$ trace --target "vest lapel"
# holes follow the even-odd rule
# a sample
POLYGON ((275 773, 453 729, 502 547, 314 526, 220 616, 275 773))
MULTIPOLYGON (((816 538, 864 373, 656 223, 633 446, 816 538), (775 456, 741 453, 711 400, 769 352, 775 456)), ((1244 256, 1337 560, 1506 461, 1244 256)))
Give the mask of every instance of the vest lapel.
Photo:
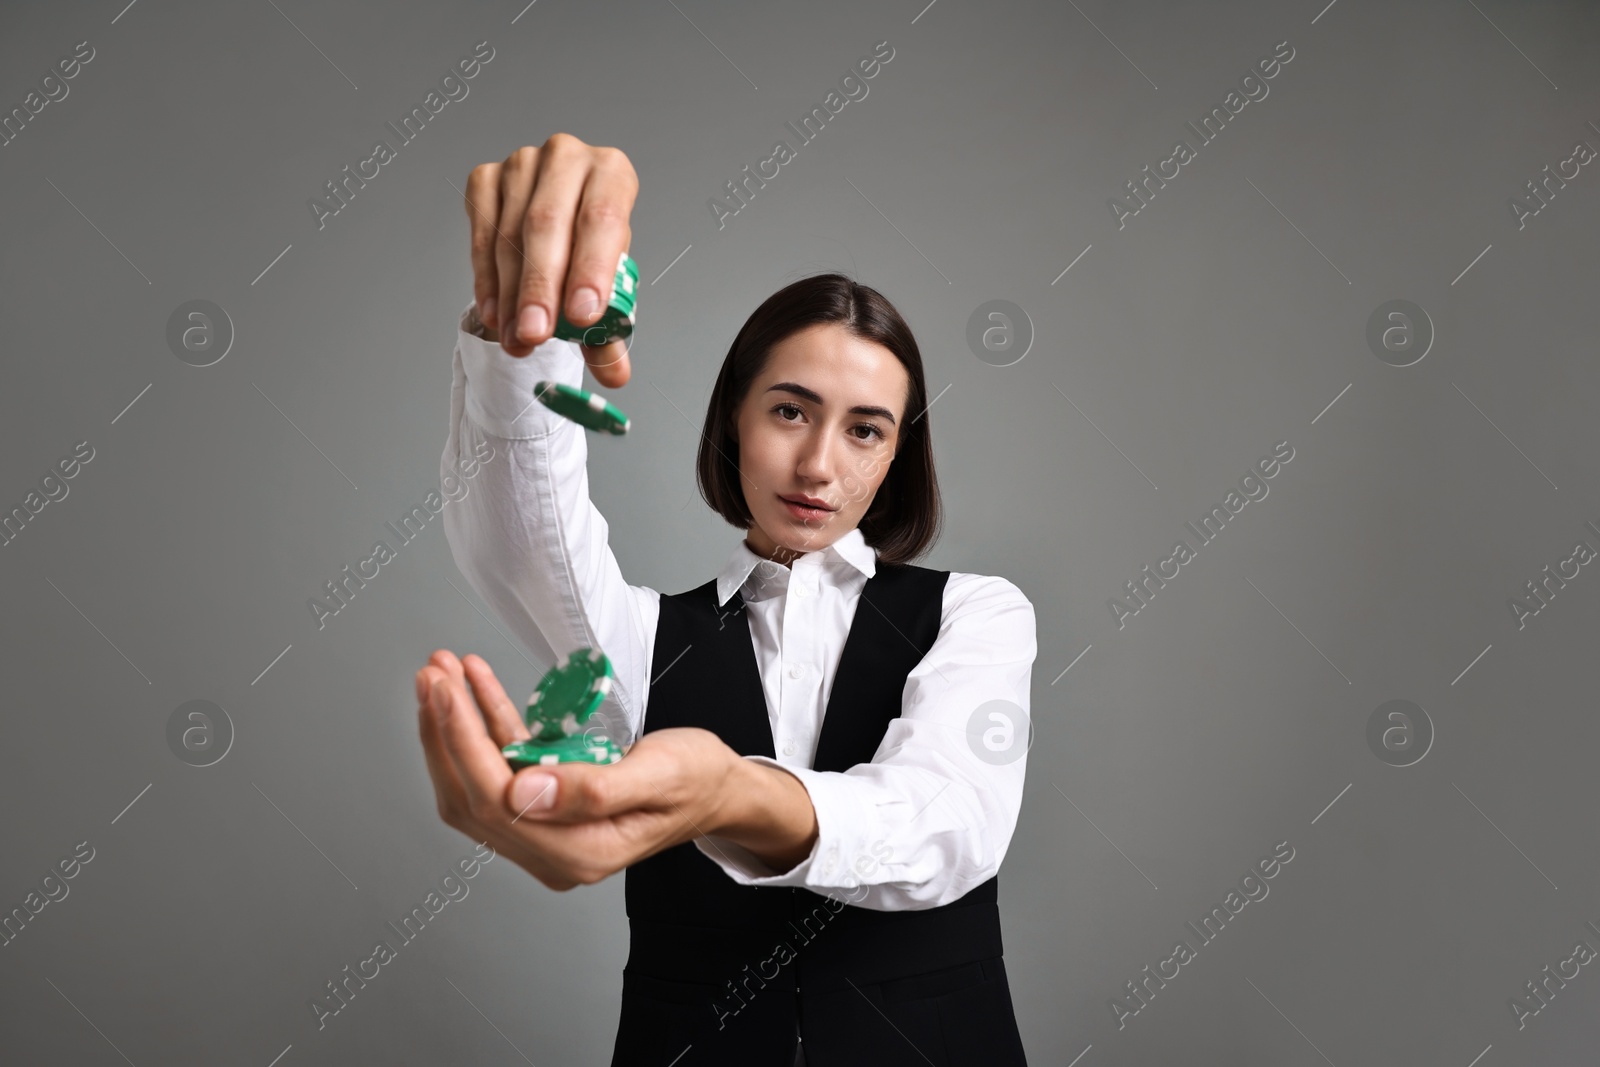
POLYGON ((653 663, 655 669, 642 733, 670 727, 700 727, 713 731, 738 754, 776 757, 767 708, 742 594, 736 593, 724 609, 716 605, 716 584, 714 580, 686 594, 663 596, 653 663))
POLYGON ((880 564, 862 589, 829 695, 813 766, 816 771, 844 771, 855 764, 871 762, 891 720, 899 717, 906 676, 925 655, 937 633, 944 584, 948 573, 880 564))
MULTIPOLYGON (((856 764, 870 762, 891 720, 898 717, 906 675, 922 659, 937 632, 945 572, 917 572, 881 564, 862 589, 829 694, 812 768, 821 771, 844 771, 856 764), (919 644, 891 619, 899 616, 923 641, 919 644)), ((777 758, 770 718, 742 594, 736 593, 723 610, 715 606, 715 582, 701 588, 717 627, 702 625, 686 636, 684 649, 660 649, 665 665, 650 698, 646 730, 673 725, 696 725, 711 729, 740 754, 777 758), (663 678, 697 691, 692 705, 673 701, 674 711, 655 714, 663 678), (693 723, 675 721, 689 707, 695 707, 693 723)))
MULTIPOLYGON (((881 563, 862 589, 829 694, 813 763, 814 770, 841 772, 873 758, 891 720, 899 716, 906 676, 924 657, 938 634, 946 572, 881 563)), ((652 683, 643 732, 677 726, 696 726, 712 730, 739 754, 777 757, 770 718, 742 593, 736 593, 724 609, 717 606, 715 580, 687 594, 662 598, 654 662, 658 672, 652 683)))

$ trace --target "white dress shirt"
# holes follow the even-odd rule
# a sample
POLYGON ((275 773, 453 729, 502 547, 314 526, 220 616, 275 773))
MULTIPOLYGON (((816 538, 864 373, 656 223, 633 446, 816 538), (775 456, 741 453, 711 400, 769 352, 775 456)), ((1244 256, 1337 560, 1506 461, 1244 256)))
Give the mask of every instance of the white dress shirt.
MULTIPOLYGON (((951 572, 944 591, 940 627, 932 647, 906 678, 900 715, 892 719, 871 761, 837 772, 810 769, 826 705, 861 591, 877 562, 858 527, 823 549, 800 556, 787 566, 761 558, 740 539, 717 578, 719 605, 742 591, 777 757, 745 756, 792 773, 805 785, 816 814, 819 838, 809 857, 781 873, 733 842, 713 836, 696 838, 695 845, 740 885, 802 886, 881 911, 926 909, 956 900, 998 871, 1017 823, 1027 755, 1000 765, 980 759, 971 748, 969 721, 980 704, 1008 700, 1021 709, 1020 738, 1026 748, 1031 669, 1036 652, 1034 607, 1015 585, 1001 577, 951 572)), ((577 343, 552 338, 521 359, 468 332, 462 311, 454 355, 450 426, 440 468, 447 475, 486 438, 496 455, 475 474, 473 490, 444 511, 444 529, 459 570, 529 651, 549 665, 578 646, 598 647, 610 658, 617 677, 604 716, 625 748, 642 733, 652 671, 672 669, 653 662, 660 592, 626 582, 608 543, 608 523, 588 497, 586 431, 533 399, 534 382, 545 378, 582 388, 585 365, 577 343)))

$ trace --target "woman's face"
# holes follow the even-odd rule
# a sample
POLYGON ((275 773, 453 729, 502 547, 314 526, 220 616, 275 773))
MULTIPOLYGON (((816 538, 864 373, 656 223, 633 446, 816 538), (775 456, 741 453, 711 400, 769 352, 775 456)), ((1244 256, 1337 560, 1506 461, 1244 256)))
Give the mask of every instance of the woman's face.
POLYGON ((800 554, 821 550, 852 530, 870 506, 898 448, 910 383, 906 367, 887 349, 832 323, 809 326, 774 346, 764 371, 756 378, 735 417, 742 488, 754 522, 747 534, 747 543, 758 555, 787 564, 800 554), (785 498, 821 500, 828 510, 795 512, 785 498))

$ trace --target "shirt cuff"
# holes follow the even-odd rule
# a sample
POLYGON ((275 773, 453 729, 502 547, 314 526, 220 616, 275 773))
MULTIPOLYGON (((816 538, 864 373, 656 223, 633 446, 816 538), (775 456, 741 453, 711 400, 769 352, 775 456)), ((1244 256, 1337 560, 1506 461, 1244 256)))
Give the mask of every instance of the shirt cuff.
POLYGON ((841 774, 788 766, 766 756, 748 755, 743 758, 782 770, 799 778, 809 794, 818 821, 818 838, 810 854, 788 871, 779 872, 744 847, 713 834, 695 838, 696 847, 713 861, 738 884, 758 886, 797 886, 819 893, 854 888, 864 881, 842 857, 865 855, 865 838, 841 774))
POLYGON ((457 346, 466 380, 465 405, 474 422, 489 433, 502 438, 515 439, 545 436, 560 426, 573 424, 535 399, 534 386, 540 380, 552 380, 582 389, 585 364, 578 343, 554 337, 539 345, 526 357, 514 357, 506 353, 498 341, 490 341, 468 332, 468 317, 474 303, 469 302, 458 318, 457 346))

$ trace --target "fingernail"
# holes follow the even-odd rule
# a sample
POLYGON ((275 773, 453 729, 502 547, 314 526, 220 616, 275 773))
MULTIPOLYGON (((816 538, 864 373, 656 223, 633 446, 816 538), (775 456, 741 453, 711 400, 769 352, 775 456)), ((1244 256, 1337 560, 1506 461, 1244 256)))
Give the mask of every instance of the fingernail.
POLYGON ((484 323, 489 324, 493 324, 498 322, 496 315, 497 310, 497 297, 491 296, 485 299, 480 310, 480 320, 484 323))
POLYGON ((448 716, 450 709, 450 704, 448 700, 448 691, 446 683, 443 679, 439 679, 434 682, 431 692, 431 702, 436 714, 442 719, 448 716))
POLYGON ((574 312, 579 318, 586 319, 598 312, 600 304, 599 294, 592 288, 585 287, 579 289, 574 296, 573 306, 574 312))
POLYGON ((548 315, 542 307, 537 305, 530 305, 522 310, 518 323, 518 331, 523 341, 531 344, 533 339, 546 331, 548 323, 548 315))
POLYGON ((534 774, 519 777, 514 784, 512 798, 514 806, 520 811, 541 811, 549 809, 555 805, 557 790, 557 780, 550 775, 534 774))

